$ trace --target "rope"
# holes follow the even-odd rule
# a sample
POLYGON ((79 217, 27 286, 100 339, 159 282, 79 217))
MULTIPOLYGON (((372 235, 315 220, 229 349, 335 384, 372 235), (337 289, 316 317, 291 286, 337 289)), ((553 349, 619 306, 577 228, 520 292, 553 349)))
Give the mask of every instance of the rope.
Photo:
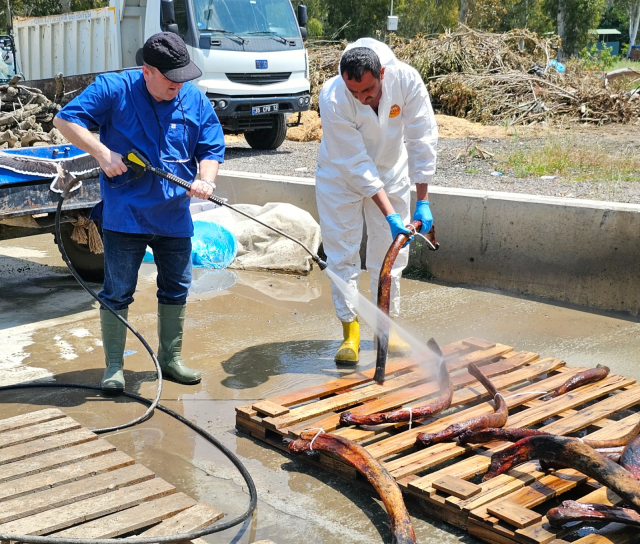
POLYGON ((313 444, 317 437, 321 434, 325 432, 323 428, 312 428, 310 429, 306 429, 306 431, 311 431, 316 430, 318 431, 312 439, 310 443, 310 451, 313 451, 313 444))
POLYGON ((432 242, 426 237, 418 231, 414 225, 409 225, 409 230, 411 230, 413 234, 418 236, 424 239, 431 248, 431 249, 435 250, 436 248, 432 242))
POLYGON ((405 411, 406 409, 409 413, 409 425, 408 429, 411 430, 412 428, 412 408, 406 408, 405 411))
POLYGON ((87 217, 80 215, 76 221, 72 223, 74 227, 71 237, 76 243, 89 246, 90 251, 95 254, 102 254, 104 251, 103 243, 98 230, 94 222, 90 220, 87 217))

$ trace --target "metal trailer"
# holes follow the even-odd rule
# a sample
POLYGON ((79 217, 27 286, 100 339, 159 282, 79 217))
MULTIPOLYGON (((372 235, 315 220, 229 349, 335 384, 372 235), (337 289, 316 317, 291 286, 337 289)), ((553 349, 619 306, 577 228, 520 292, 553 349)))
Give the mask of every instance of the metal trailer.
MULTIPOLYGON (((60 196, 50 190, 51 179, 17 173, 0 168, 0 240, 5 240, 47 233, 54 233, 55 214, 60 196)), ((98 177, 83 181, 82 187, 70 195, 63 205, 61 236, 71 262, 85 280, 101 282, 104 274, 104 266, 103 255, 90 253, 88 245, 79 244, 72 239, 73 223, 81 216, 87 217, 94 205, 101 201, 98 177)), ((85 152, 69 144, 7 150, 2 152, 49 159, 76 156, 85 152)))

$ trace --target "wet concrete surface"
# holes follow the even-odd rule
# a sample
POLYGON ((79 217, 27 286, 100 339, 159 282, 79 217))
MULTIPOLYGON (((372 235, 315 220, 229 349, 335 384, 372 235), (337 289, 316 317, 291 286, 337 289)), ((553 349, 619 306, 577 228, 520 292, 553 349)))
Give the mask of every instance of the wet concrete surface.
MULTIPOLYGON (((198 270, 188 305, 184 354, 185 363, 203 371, 203 382, 194 388, 166 382, 161 402, 205 428, 239 456, 254 477, 260 498, 256 515, 243 526, 205 538, 211 543, 248 543, 267 538, 279 543, 369 543, 390 541, 385 510, 375 496, 235 431, 233 407, 337 377, 349 371, 337 370, 332 359, 341 337, 341 328, 333 312, 328 278, 317 269, 308 278, 265 273, 198 270)), ((403 279, 403 325, 418 338, 434 337, 442 345, 473 335, 562 359, 573 365, 607 364, 614 372, 640 379, 640 321, 625 315, 601 314, 498 293, 403 279)), ((68 274, 49 234, 0 243, 0 385, 33 379, 98 384, 104 367, 96 305, 68 274)), ((240 514, 247 505, 247 489, 234 467, 202 438, 159 412, 148 423, 109 435, 107 439, 189 495, 211 503, 230 517, 240 514)), ((142 413, 143 407, 122 398, 108 398, 94 392, 44 389, 3 393, 0 397, 0 419, 55 405, 89 428, 125 422, 142 413)), ((131 323, 156 347, 156 329, 155 266, 143 265, 134 304, 130 311, 131 323)), ((156 393, 152 363, 137 340, 128 335, 126 369, 127 389, 150 398, 156 393)), ((413 517, 419 543, 477 542, 461 531, 418 514, 413 517)), ((363 330, 362 368, 372 366, 374 357, 370 331, 363 330)), ((366 273, 361 286, 369 286, 366 273)))

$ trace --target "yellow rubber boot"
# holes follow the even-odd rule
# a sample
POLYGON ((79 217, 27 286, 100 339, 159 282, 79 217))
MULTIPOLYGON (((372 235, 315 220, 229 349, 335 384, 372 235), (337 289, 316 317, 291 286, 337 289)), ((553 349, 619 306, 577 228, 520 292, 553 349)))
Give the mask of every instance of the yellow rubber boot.
POLYGON ((344 339, 339 348, 334 361, 338 364, 347 365, 353 365, 357 364, 359 360, 360 342, 360 336, 359 323, 357 318, 352 322, 342 322, 343 328, 343 335, 344 339))
POLYGON ((395 327, 391 326, 390 328, 388 346, 388 354, 394 356, 405 357, 411 355, 411 349, 410 345, 401 338, 396 331, 395 327))

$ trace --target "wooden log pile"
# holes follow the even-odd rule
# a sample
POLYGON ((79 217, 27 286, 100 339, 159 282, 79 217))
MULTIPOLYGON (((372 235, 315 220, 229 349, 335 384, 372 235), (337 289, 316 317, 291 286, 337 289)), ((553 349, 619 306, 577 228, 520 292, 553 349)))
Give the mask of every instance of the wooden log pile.
POLYGON ((54 117, 61 107, 60 105, 46 97, 39 89, 20 84, 20 77, 16 76, 4 85, 0 85, 0 149, 20 147, 28 147, 36 145, 48 145, 64 143, 66 141, 52 123, 54 117))

